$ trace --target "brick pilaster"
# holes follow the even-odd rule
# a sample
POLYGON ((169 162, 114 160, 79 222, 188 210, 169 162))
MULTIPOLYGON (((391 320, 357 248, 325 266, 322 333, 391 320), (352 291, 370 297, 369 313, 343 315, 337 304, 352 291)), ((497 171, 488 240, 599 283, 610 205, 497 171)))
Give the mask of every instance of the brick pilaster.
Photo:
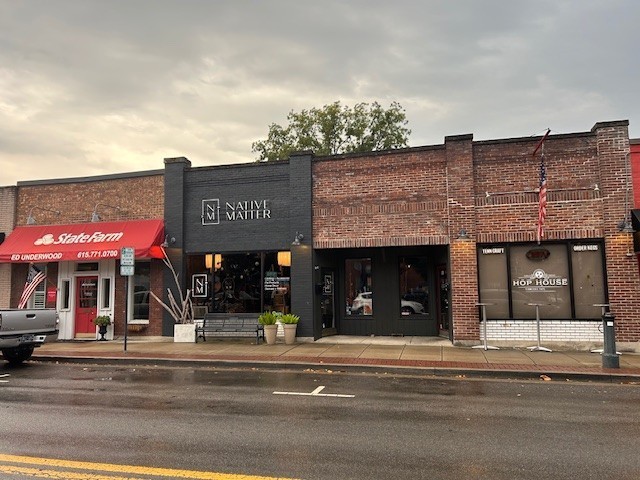
POLYGON ((451 310, 454 342, 477 341, 479 337, 478 309, 476 305, 478 284, 477 282, 476 230, 473 154, 473 135, 461 135, 445 137, 447 178, 448 225, 450 248, 451 310), (463 230, 467 233, 469 239, 458 239, 459 233, 463 230))
POLYGON ((628 121, 622 121, 597 123, 591 131, 596 135, 600 171, 608 173, 602 176, 603 206, 603 223, 610 309, 616 317, 616 340, 623 342, 640 341, 640 305, 637 300, 640 296, 640 278, 638 274, 638 259, 633 253, 633 234, 620 232, 621 221, 630 220, 633 196, 628 134, 628 121))

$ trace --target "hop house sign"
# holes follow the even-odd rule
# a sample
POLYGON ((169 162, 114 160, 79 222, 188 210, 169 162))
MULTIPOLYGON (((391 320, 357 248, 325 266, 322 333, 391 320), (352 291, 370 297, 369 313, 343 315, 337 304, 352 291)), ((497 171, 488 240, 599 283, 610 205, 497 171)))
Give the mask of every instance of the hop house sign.
POLYGON ((554 291, 555 289, 568 286, 568 278, 547 273, 541 269, 535 269, 531 275, 525 275, 516 279, 512 280, 512 287, 519 288, 529 291, 536 291, 541 292, 554 291))

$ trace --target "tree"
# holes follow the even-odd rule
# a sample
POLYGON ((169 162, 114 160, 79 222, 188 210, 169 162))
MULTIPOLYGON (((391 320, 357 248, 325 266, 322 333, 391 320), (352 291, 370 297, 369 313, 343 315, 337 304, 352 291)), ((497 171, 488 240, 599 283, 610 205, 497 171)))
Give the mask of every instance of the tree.
POLYGON ((313 150, 316 155, 329 155, 347 153, 357 153, 406 147, 411 132, 408 128, 404 109, 396 102, 392 102, 386 110, 377 103, 360 103, 351 108, 342 105, 337 101, 319 109, 314 108, 297 113, 292 110, 287 117, 289 125, 285 127, 274 123, 270 125, 267 139, 252 143, 252 152, 258 153, 258 161, 268 161, 288 158, 293 151, 313 150))

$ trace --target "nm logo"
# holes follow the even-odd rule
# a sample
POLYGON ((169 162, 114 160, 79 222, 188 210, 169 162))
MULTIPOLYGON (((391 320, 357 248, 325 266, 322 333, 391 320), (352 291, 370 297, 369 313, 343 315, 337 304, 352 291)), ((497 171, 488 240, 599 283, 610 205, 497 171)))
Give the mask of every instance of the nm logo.
POLYGON ((208 199, 206 200, 202 200, 202 225, 215 225, 220 223, 220 203, 219 199, 208 199))

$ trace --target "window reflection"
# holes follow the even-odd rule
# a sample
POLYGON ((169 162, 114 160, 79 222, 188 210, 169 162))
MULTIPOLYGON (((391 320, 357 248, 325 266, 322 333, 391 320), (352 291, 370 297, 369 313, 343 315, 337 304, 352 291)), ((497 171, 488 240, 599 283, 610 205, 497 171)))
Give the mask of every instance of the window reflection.
POLYGON ((133 319, 140 320, 149 320, 149 300, 150 296, 149 292, 150 288, 150 262, 136 262, 135 267, 135 274, 133 278, 134 289, 133 298, 133 319))
POLYGON ((346 315, 373 315, 373 309, 371 264, 371 258, 363 258, 361 259, 347 259, 345 263, 345 286, 346 290, 345 294, 347 304, 346 315))
POLYGON ((569 318, 590 319, 600 317, 600 307, 594 305, 606 303, 605 279, 602 250, 603 246, 601 242, 590 241, 572 243, 548 243, 541 246, 534 244, 512 245, 486 245, 478 248, 479 283, 480 299, 482 303, 487 303, 487 314, 489 318, 502 319, 510 318, 523 319, 535 318, 535 307, 529 304, 540 303, 540 316, 544 319, 569 318))
POLYGON ((427 284, 428 272, 429 265, 426 257, 404 257, 400 259, 399 269, 400 283, 400 310, 402 315, 423 314, 429 312, 429 292, 427 284))

